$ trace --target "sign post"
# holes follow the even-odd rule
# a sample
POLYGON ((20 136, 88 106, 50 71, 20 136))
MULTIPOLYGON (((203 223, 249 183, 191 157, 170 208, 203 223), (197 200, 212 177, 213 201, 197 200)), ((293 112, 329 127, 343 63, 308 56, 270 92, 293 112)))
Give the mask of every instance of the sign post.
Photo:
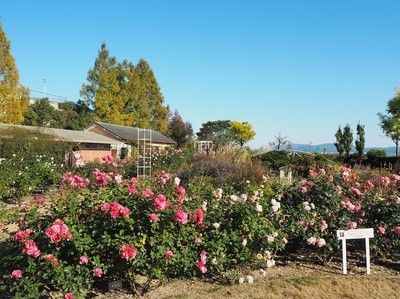
POLYGON ((373 228, 365 228, 361 229, 339 230, 337 230, 337 238, 342 241, 342 250, 343 270, 343 274, 347 274, 347 259, 346 240, 349 239, 365 239, 366 259, 367 274, 370 274, 370 255, 369 238, 373 238, 374 237, 374 233, 373 228))

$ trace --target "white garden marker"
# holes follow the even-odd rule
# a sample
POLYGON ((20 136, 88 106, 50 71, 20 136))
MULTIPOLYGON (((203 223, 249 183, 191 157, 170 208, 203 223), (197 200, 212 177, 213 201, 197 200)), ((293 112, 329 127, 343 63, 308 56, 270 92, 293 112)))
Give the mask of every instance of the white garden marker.
POLYGON ((370 257, 369 238, 373 238, 374 237, 374 233, 373 228, 364 228, 362 229, 339 230, 337 230, 337 238, 342 241, 342 247, 343 269, 343 274, 347 274, 347 263, 346 240, 348 239, 365 239, 366 256, 366 260, 367 274, 370 274, 370 257))

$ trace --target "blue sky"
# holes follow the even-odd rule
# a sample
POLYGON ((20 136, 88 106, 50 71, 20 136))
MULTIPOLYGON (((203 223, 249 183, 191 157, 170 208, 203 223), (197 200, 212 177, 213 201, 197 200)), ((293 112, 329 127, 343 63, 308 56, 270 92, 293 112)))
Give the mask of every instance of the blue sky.
POLYGON ((295 143, 317 143, 333 142, 335 133, 339 125, 351 124, 354 133, 358 122, 365 125, 367 146, 381 146, 392 145, 392 141, 383 135, 378 124, 377 112, 385 112, 387 101, 394 96, 396 87, 400 86, 400 1, 339 0, 333 1, 287 1, 204 0, 200 1, 154 0, 140 1, 132 0, 94 1, 70 0, 48 1, 15 0, 2 2, 0 12, 2 27, 11 42, 13 55, 20 73, 21 82, 32 90, 44 91, 43 78, 47 79, 46 92, 77 101, 81 86, 86 80, 87 72, 93 65, 102 42, 106 43, 111 54, 121 61, 125 59, 135 63, 141 58, 147 60, 155 73, 166 103, 173 111, 177 109, 185 121, 189 121, 197 133, 203 122, 226 119, 250 122, 258 134, 249 145, 255 148, 269 144, 279 132, 295 143))

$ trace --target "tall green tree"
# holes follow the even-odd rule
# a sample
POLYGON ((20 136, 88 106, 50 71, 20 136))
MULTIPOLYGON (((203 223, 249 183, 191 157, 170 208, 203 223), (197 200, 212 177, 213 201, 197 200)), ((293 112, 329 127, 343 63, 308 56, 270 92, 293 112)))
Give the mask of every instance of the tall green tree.
MULTIPOLYGON (((143 107, 143 109, 149 109, 150 118, 150 124, 151 128, 156 130, 162 133, 168 133, 168 120, 169 110, 168 106, 164 106, 164 101, 162 93, 157 81, 152 70, 149 65, 144 59, 140 59, 140 60, 136 66, 136 72, 139 78, 140 92, 139 99, 140 107, 143 107)), ((143 118, 144 121, 147 118, 143 118)))
POLYGON ((361 161, 364 153, 365 145, 365 126, 359 123, 357 126, 356 131, 357 129, 357 137, 355 141, 355 145, 359 160, 360 161, 361 161))
POLYGON ((177 142, 177 147, 179 148, 186 144, 193 136, 193 132, 192 125, 188 122, 184 122, 177 110, 176 109, 173 115, 170 119, 169 124, 168 136, 177 142))
POLYGON ((123 114, 125 105, 125 100, 121 95, 121 82, 123 75, 115 57, 111 56, 105 44, 103 43, 99 51, 93 68, 88 71, 87 84, 83 84, 80 93, 85 103, 94 107, 95 119, 101 121, 124 125, 131 125, 125 122, 123 114))
POLYGON ((30 105, 25 114, 25 118, 22 124, 26 125, 42 127, 63 128, 64 125, 63 120, 62 113, 51 105, 48 98, 42 98, 35 101, 34 103, 30 105))
POLYGON ((242 146, 247 142, 253 139, 256 134, 251 124, 247 122, 231 121, 230 125, 230 129, 237 142, 238 142, 240 146, 242 146))
POLYGON ((159 86, 152 70, 147 62, 142 58, 136 66, 127 60, 120 62, 117 61, 116 57, 111 56, 105 44, 102 44, 93 68, 89 70, 87 78, 87 84, 84 84, 81 89, 81 95, 85 103, 93 107, 96 120, 130 126, 134 126, 144 128, 151 128, 162 133, 168 133, 168 125, 169 107, 164 105, 164 100, 159 86))
POLYGON ((348 158, 352 148, 353 138, 353 134, 351 128, 349 124, 347 124, 344 128, 343 130, 342 141, 344 151, 346 158, 348 158))
POLYGON ((231 120, 218 120, 216 121, 209 121, 202 124, 202 126, 196 134, 199 140, 207 140, 212 141, 217 144, 225 144, 230 143, 235 141, 235 137, 231 130, 231 120))
POLYGON ((398 151, 400 136, 400 91, 398 90, 395 96, 387 102, 387 108, 386 110, 387 114, 377 113, 380 121, 380 125, 382 129, 386 136, 392 139, 395 144, 396 148, 396 158, 398 155, 398 151))
POLYGON ((11 47, 10 43, 0 23, 0 122, 7 123, 21 124, 24 119, 24 114, 28 107, 29 103, 29 90, 20 84, 19 79, 19 73, 16 66, 15 61, 11 53, 11 47))
POLYGON ((71 101, 59 103, 58 107, 61 114, 62 122, 62 126, 64 129, 77 130, 82 130, 86 128, 93 123, 94 116, 92 111, 83 101, 79 100, 76 103, 71 101))
POLYGON ((344 152, 344 146, 342 141, 343 139, 343 134, 340 124, 339 127, 335 134, 336 142, 334 144, 338 152, 339 156, 342 156, 344 152))

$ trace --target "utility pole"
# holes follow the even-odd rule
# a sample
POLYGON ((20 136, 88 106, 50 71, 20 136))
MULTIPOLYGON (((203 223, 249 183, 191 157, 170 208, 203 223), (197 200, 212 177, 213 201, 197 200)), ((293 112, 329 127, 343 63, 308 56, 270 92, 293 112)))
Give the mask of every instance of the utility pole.
POLYGON ((45 77, 42 82, 43 82, 43 90, 44 98, 46 98, 46 82, 47 84, 45 77))

